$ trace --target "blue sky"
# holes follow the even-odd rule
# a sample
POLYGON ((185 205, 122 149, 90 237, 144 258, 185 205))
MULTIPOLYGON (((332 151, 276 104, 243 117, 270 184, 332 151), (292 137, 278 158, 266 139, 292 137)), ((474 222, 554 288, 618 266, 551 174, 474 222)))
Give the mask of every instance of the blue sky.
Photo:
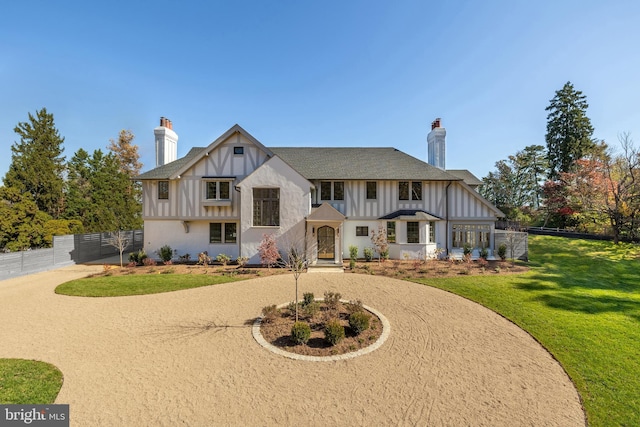
POLYGON ((91 2, 22 0, 3 4, 0 36, 0 176, 4 176, 10 163, 10 146, 18 139, 13 127, 44 106, 55 118, 68 159, 79 149, 104 149, 122 128, 134 131, 145 171, 155 166, 153 132, 161 115, 170 118, 179 137, 178 156, 184 155, 192 146, 205 146, 237 122, 266 146, 393 146, 426 161, 426 137, 433 119, 440 116, 447 131, 447 169, 468 169, 481 178, 494 168, 494 163, 532 144, 544 144, 547 104, 567 80, 587 96, 595 137, 615 144, 619 133, 627 132, 640 141, 640 1, 468 1, 446 2, 412 1, 219 1, 149 2, 127 1, 91 2))

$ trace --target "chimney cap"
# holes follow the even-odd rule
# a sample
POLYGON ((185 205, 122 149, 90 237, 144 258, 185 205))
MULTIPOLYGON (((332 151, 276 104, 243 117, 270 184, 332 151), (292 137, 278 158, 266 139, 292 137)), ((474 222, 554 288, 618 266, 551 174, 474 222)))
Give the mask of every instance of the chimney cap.
POLYGON ((167 118, 163 116, 161 116, 160 119, 160 125, 161 127, 165 127, 169 129, 173 129, 172 122, 167 118))
POLYGON ((432 130, 436 128, 440 128, 441 126, 441 118, 436 118, 432 123, 432 130))

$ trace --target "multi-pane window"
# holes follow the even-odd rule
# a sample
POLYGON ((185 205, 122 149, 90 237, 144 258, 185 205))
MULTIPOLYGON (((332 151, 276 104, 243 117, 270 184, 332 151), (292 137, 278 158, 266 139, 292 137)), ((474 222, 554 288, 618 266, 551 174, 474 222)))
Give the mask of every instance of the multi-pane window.
POLYGON ((367 181, 366 184, 366 199, 368 199, 372 200, 377 198, 377 182, 373 181, 367 181))
POLYGON ((407 181, 401 181, 398 183, 399 195, 399 200, 409 200, 409 182, 407 181))
POLYGON ((334 187, 334 191, 333 198, 335 200, 344 200, 344 182, 342 181, 337 181, 333 183, 334 187))
POLYGON ((321 200, 331 200, 331 182, 329 181, 322 181, 321 184, 321 189, 320 193, 321 197, 321 200))
POLYGON ((206 181, 206 200, 230 200, 230 181, 206 181))
POLYGON ((429 243, 434 243, 436 242, 435 237, 435 223, 436 222, 432 221, 430 222, 429 223, 428 242, 429 243))
POLYGON ((279 188, 253 188, 253 226, 279 226, 279 188))
POLYGON ((411 194, 412 200, 422 200, 422 182, 418 181, 415 181, 411 183, 411 190, 412 188, 411 194))
POLYGON ((407 222, 407 243, 419 243, 419 223, 417 222, 407 222))
POLYGON ((236 243, 237 239, 236 234, 236 223, 210 223, 210 243, 236 243))
POLYGON ((368 226, 356 226, 356 236, 367 236, 368 238, 368 226))
POLYGON ((485 248, 489 246, 490 232, 490 225, 472 225, 454 224, 452 227, 452 232, 453 247, 460 248, 464 247, 466 244, 474 248, 485 248))
POLYGON ((418 181, 411 181, 413 182, 405 181, 400 181, 398 184, 399 200, 422 200, 422 182, 418 181))
POLYGON ((321 181, 320 186, 320 196, 321 200, 344 200, 344 181, 337 181, 333 182, 329 181, 321 181))
POLYGON ((158 184, 158 199, 168 199, 169 197, 169 181, 159 181, 158 184))
POLYGON ((396 241, 396 222, 394 221, 388 221, 387 224, 387 230, 386 228, 387 234, 387 242, 390 243, 395 243, 396 241))

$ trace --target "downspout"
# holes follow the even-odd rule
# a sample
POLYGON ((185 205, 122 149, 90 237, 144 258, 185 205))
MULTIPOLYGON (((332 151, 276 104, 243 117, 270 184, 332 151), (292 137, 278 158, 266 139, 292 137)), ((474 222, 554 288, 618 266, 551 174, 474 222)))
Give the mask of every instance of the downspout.
MULTIPOLYGON (((241 231, 242 227, 242 210, 240 207, 239 211, 240 215, 239 222, 236 232, 237 232, 237 240, 239 252, 238 253, 238 257, 239 257, 243 256, 242 251, 242 246, 241 241, 242 235, 241 231)), ((240 188, 236 185, 234 185, 234 189, 239 193, 240 193, 240 188)), ((242 205, 240 202, 240 206, 242 205)))
POLYGON ((445 208, 446 212, 445 218, 446 217, 446 253, 448 256, 450 252, 449 249, 449 230, 450 226, 449 221, 449 187, 451 186, 452 182, 453 181, 449 181, 446 187, 445 194, 446 200, 446 204, 445 208))

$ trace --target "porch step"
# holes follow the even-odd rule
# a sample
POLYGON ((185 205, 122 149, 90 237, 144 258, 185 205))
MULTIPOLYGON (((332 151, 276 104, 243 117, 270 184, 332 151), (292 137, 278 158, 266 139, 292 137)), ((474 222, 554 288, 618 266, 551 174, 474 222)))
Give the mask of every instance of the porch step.
POLYGON ((309 265, 307 271, 309 273, 344 273, 343 265, 339 264, 332 264, 326 263, 328 264, 322 263, 324 264, 309 265))

